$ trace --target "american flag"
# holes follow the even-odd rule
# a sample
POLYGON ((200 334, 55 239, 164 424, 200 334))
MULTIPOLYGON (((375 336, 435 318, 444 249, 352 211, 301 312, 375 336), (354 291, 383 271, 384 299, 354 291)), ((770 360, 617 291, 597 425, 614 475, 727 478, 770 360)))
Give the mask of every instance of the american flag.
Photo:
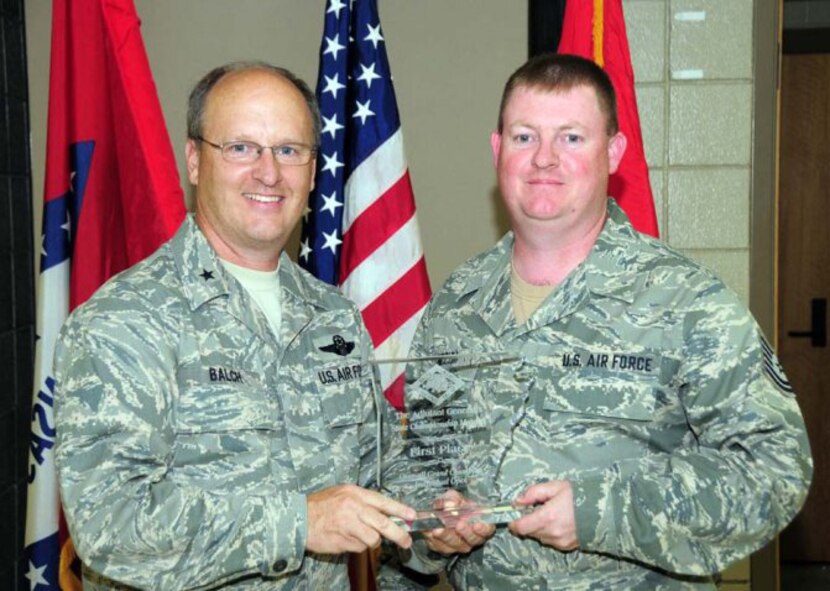
MULTIPOLYGON (((373 341, 378 359, 405 357, 415 329, 431 292, 420 240, 413 193, 404 152, 401 128, 376 0, 328 0, 316 91, 323 119, 323 132, 318 158, 316 182, 304 220, 299 257, 300 264, 322 280, 341 287, 345 295, 357 303, 373 341)), ((380 364, 381 382, 388 400, 400 409, 403 402, 403 364, 380 364)))

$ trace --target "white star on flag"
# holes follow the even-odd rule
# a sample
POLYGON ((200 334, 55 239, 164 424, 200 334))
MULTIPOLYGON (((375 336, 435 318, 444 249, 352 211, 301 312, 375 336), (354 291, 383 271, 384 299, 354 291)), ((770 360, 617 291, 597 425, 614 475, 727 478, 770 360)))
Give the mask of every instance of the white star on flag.
POLYGON ((325 242, 322 248, 329 248, 332 252, 336 251, 338 245, 342 244, 342 242, 337 236, 337 231, 335 230, 330 234, 323 231, 323 235, 325 242))
POLYGON ((336 112, 330 119, 322 115, 324 126, 321 133, 329 133, 332 139, 334 139, 336 132, 344 128, 344 126, 338 123, 337 118, 336 112))
POLYGON ((322 195, 323 201, 324 199, 324 204, 321 209, 321 213, 327 211, 328 211, 334 216, 338 207, 342 207, 344 205, 336 199, 336 192, 334 192, 329 195, 322 195))
POLYGON ((70 216, 68 211, 67 210, 65 222, 60 226, 60 227, 69 234, 70 233, 71 221, 70 216))
POLYGON ((308 237, 301 242, 301 250, 298 256, 304 260, 308 260, 308 255, 312 252, 309 246, 309 242, 308 237))
POLYGON ((353 118, 360 118, 361 124, 365 124, 366 120, 369 116, 373 116, 376 114, 369 109, 371 101, 372 100, 368 99, 365 103, 361 103, 360 101, 356 101, 357 109, 355 113, 353 114, 353 118))
POLYGON ((367 88, 371 88, 372 82, 375 79, 379 79, 382 77, 375 72, 375 63, 372 63, 368 68, 362 64, 359 65, 362 71, 361 75, 356 80, 363 81, 367 84, 367 88))
POLYGON ((384 39, 380 32, 380 24, 374 27, 367 24, 367 27, 369 31, 368 35, 362 40, 369 41, 373 43, 374 49, 377 49, 377 45, 379 41, 384 41, 384 39))
POLYGON ((346 48, 339 43, 339 34, 331 38, 327 38, 325 39, 327 46, 324 52, 324 56, 325 55, 331 54, 336 62, 338 55, 338 53, 346 48))
POLYGON ((326 85, 323 92, 330 92, 335 100, 337 99, 337 95, 340 90, 345 88, 345 86, 339 82, 339 74, 335 74, 333 77, 325 76, 326 85))
POLYGON ((340 0, 331 0, 330 6, 326 13, 327 14, 331 13, 335 13, 336 18, 340 19, 340 11, 345 8, 345 4, 340 0))
POLYGON ((43 575, 47 567, 47 563, 40 567, 35 567, 33 563, 29 560, 29 569, 25 576, 30 582, 30 591, 34 591, 38 585, 48 586, 49 582, 45 579, 43 575))
POLYGON ((334 176, 336 175, 337 169, 341 168, 345 165, 343 163, 337 160, 337 152, 334 152, 332 156, 329 156, 323 153, 323 157, 325 161, 324 166, 321 172, 330 172, 334 176))

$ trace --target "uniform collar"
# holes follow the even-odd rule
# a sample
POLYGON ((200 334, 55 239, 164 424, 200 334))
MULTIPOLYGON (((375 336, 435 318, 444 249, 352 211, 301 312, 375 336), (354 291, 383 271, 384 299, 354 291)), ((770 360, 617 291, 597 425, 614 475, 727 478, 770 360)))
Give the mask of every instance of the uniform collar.
POLYGON ((630 303, 634 301, 635 297, 650 280, 648 274, 644 273, 641 261, 642 251, 635 246, 642 238, 631 225, 626 215, 613 198, 608 198, 608 217, 602 231, 588 257, 579 267, 585 274, 585 288, 593 294, 616 299, 630 303))
POLYGON ((309 282, 315 280, 303 271, 291 259, 283 250, 280 257, 279 270, 280 292, 280 299, 282 310, 282 320, 279 339, 280 346, 285 347, 318 315, 326 309, 321 298, 315 295, 309 282))
POLYGON ((512 304, 510 288, 510 258, 513 246, 514 237, 512 232, 508 232, 500 241, 477 261, 476 268, 472 270, 469 281, 465 289, 457 295, 458 300, 470 297, 471 305, 496 334, 501 334, 515 325, 515 321, 512 310, 512 304))
MULTIPOLYGON (((647 274, 631 272, 639 266, 637 249, 631 247, 640 239, 625 214, 612 198, 608 198, 608 217, 601 232, 587 258, 569 274, 562 284, 553 291, 525 325, 529 329, 554 321, 574 312, 589 294, 633 302, 636 295, 649 280, 647 274)), ((515 328, 510 291, 510 258, 514 241, 514 233, 508 232, 498 243, 480 258, 471 273, 467 288, 457 294, 457 300, 469 298, 470 304, 497 335, 515 328)))
MULTIPOLYGON (((193 214, 189 214, 171 241, 171 250, 179 275, 182 279, 183 289, 192 311, 217 298, 228 297, 228 311, 258 333, 263 334, 270 330, 262 314, 256 314, 252 306, 252 300, 244 293, 244 289, 225 269, 214 250, 196 224, 193 214)), ((280 254, 279 273, 280 297, 283 321, 281 329, 280 341, 284 343, 298 333, 321 309, 319 298, 310 297, 308 280, 284 251, 280 254)))
POLYGON ((183 289, 192 310, 196 310, 206 303, 218 297, 230 295, 232 279, 221 264, 216 253, 198 227, 193 214, 188 214, 177 232, 171 241, 171 252, 183 285, 183 289))

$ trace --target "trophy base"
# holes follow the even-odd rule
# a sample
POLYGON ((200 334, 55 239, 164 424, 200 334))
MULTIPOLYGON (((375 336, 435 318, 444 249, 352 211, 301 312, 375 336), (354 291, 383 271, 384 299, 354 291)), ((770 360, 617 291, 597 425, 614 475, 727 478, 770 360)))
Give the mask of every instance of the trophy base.
POLYGON ((508 523, 534 511, 538 507, 532 506, 494 505, 490 506, 484 505, 475 505, 448 509, 434 509, 418 511, 415 520, 408 520, 392 517, 393 522, 407 531, 411 532, 428 530, 440 528, 453 528, 460 522, 498 524, 508 523))

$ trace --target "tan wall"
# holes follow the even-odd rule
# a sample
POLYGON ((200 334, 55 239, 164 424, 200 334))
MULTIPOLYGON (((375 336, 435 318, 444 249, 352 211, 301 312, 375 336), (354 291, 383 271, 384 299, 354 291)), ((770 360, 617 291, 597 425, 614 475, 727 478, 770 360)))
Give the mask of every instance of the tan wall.
POLYGON ((646 152, 657 203, 662 238, 715 271, 747 302, 749 298, 750 189, 753 131, 752 119, 753 83, 753 0, 626 0, 624 4, 632 51, 646 152))

